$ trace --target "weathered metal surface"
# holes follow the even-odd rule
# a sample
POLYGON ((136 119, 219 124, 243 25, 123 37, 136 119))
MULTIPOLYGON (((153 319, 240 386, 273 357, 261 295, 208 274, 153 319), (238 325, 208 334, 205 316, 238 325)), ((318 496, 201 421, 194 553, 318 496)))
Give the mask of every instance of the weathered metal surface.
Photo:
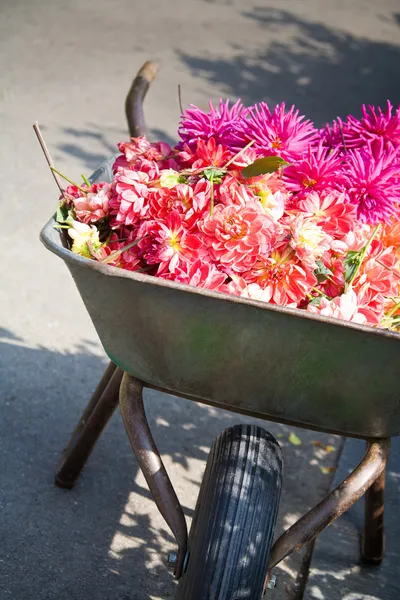
POLYGON ((144 408, 142 392, 143 392, 143 384, 126 372, 123 377, 120 392, 120 409, 127 433, 141 469, 158 508, 171 530, 178 544, 178 553, 174 573, 176 578, 180 577, 185 559, 187 547, 187 528, 183 511, 167 473, 150 431, 144 408))
POLYGON ((316 506, 294 524, 275 542, 270 555, 269 564, 270 570, 291 553, 311 541, 331 523, 340 516, 360 498, 384 471, 390 450, 390 439, 370 441, 365 456, 353 472, 338 486, 316 506))
POLYGON ((374 564, 380 564, 384 558, 385 550, 384 517, 384 499, 386 476, 386 469, 381 474, 367 491, 365 495, 365 507, 364 528, 362 544, 362 558, 363 562, 374 564))
POLYGON ((116 409, 119 399, 119 389, 123 373, 115 364, 111 363, 106 370, 71 437, 69 444, 62 454, 56 470, 55 482, 60 487, 71 489, 75 483, 102 432, 116 409))
POLYGON ((147 61, 143 66, 135 77, 126 99, 125 106, 125 111, 130 134, 133 137, 141 136, 145 135, 147 130, 144 117, 143 108, 143 102, 150 85, 155 78, 158 70, 157 62, 147 61))
POLYGON ((145 383, 191 398, 208 401, 218 406, 257 416, 357 437, 372 438, 390 437, 400 433, 400 387, 399 383, 400 335, 331 319, 311 316, 304 311, 279 307, 260 302, 178 284, 143 274, 129 272, 75 255, 61 245, 59 232, 53 228, 54 220, 50 220, 40 236, 47 248, 64 259, 72 274, 104 347, 111 360, 145 383))

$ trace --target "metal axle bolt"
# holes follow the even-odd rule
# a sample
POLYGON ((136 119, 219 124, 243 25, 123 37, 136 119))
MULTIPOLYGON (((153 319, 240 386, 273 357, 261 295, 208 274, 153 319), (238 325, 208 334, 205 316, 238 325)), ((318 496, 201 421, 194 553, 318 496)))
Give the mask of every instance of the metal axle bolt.
POLYGON ((272 589, 276 587, 276 582, 277 580, 275 575, 271 575, 271 576, 267 584, 267 589, 272 589))
POLYGON ((168 554, 167 565, 170 568, 175 568, 177 561, 177 553, 175 552, 171 552, 168 554))

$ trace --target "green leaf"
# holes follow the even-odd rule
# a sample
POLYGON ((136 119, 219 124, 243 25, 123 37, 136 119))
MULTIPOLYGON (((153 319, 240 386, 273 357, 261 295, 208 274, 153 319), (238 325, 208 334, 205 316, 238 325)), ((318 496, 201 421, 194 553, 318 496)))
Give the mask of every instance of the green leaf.
POLYGON ((288 438, 288 441, 292 444, 296 446, 298 446, 302 444, 302 442, 300 438, 293 432, 291 432, 288 438))
POLYGON ((203 174, 206 179, 211 182, 216 183, 221 183, 223 177, 226 173, 226 169, 214 167, 209 167, 204 170, 203 174))
POLYGON ((69 208, 67 202, 62 201, 57 205, 56 219, 57 223, 71 225, 71 221, 75 219, 75 212, 73 207, 69 208))
POLYGON ((314 298, 309 302, 309 305, 312 305, 319 306, 321 302, 321 296, 318 296, 314 298))
POLYGON ((360 265, 361 259, 362 261, 361 255, 362 251, 348 251, 345 259, 344 260, 344 277, 346 282, 349 282, 357 272, 360 265))
POLYGON ((58 204, 57 208, 56 217, 56 221, 59 223, 65 223, 67 218, 68 218, 68 208, 67 203, 63 202, 58 204))
POLYGON ((314 270, 314 274, 315 274, 317 278, 319 283, 323 282, 324 281, 328 278, 332 276, 333 276, 333 272, 328 268, 327 268, 321 260, 316 260, 317 267, 318 268, 314 270))
POLYGON ((259 176, 264 174, 273 173, 280 169, 285 167, 289 164, 285 160, 278 156, 270 156, 257 159, 250 165, 249 165, 242 170, 242 176, 246 179, 259 176))

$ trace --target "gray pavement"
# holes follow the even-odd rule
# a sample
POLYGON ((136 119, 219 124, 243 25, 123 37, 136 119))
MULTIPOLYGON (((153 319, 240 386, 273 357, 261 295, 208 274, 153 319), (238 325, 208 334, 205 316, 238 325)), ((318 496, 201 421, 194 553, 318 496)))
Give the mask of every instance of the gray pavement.
MULTIPOLYGON (((248 102, 262 99, 295 103, 319 124, 337 115, 357 110, 362 101, 382 104, 388 97, 399 104, 400 12, 397 0, 309 1, 231 1, 177 0, 172 2, 124 0, 71 0, 67 3, 44 0, 18 0, 0 3, 0 200, 2 209, 0 311, 0 600, 159 600, 173 596, 175 585, 162 563, 173 545, 171 536, 154 507, 131 452, 118 414, 112 420, 75 489, 71 493, 52 486, 55 463, 105 365, 104 353, 68 272, 59 260, 39 246, 38 232, 54 209, 57 193, 30 126, 38 118, 58 167, 75 178, 94 169, 127 134, 122 103, 133 76, 146 58, 161 60, 162 68, 146 102, 146 115, 154 136, 174 140, 179 112, 176 87, 181 83, 184 103, 206 104, 208 98, 241 96, 248 102)), ((149 392, 147 406, 155 435, 190 522, 210 443, 221 429, 242 419, 236 415, 149 392)), ((320 468, 334 465, 341 441, 330 436, 295 430, 303 442, 299 447, 289 444, 289 427, 266 424, 280 439, 285 457, 284 491, 277 530, 286 528, 329 489, 330 479, 320 468), (322 449, 325 444, 334 444, 336 451, 329 454, 322 449), (319 439, 322 448, 311 443, 319 439)), ((309 557, 307 549, 289 558, 277 571, 280 585, 270 596, 280 600, 301 599, 309 557)))
MULTIPOLYGON (((391 453, 387 468, 385 510, 385 538, 386 554, 383 562, 379 567, 363 565, 360 561, 360 544, 363 527, 364 507, 363 499, 358 502, 319 536, 316 542, 303 600, 395 600, 399 598, 400 583, 399 579, 400 547, 399 543, 400 533, 399 506, 400 478, 400 438, 392 439, 391 453)), ((358 440, 346 440, 339 464, 332 485, 335 486, 345 479, 361 458, 365 450, 365 444, 358 440)))

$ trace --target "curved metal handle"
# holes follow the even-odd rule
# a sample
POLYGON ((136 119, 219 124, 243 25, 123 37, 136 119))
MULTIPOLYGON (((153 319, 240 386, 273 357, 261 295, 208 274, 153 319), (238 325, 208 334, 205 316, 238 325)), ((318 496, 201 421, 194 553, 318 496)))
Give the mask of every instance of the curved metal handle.
POLYGON ((147 61, 141 68, 133 81, 125 102, 125 109, 129 130, 131 137, 137 137, 145 135, 147 130, 144 117, 143 108, 143 102, 150 85, 154 80, 159 68, 158 64, 152 61, 147 61))

